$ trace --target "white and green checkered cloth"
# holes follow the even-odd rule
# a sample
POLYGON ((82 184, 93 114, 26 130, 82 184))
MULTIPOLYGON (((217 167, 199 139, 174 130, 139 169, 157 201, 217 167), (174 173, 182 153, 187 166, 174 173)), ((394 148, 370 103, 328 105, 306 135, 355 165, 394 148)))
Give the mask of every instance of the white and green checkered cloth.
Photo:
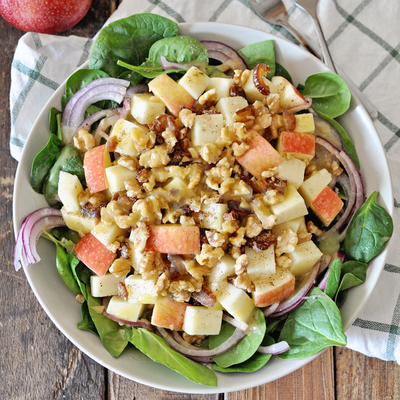
MULTIPOLYGON (((396 184, 400 169, 400 108, 400 30, 398 22, 400 18, 400 2, 396 0, 319 0, 319 18, 334 60, 356 84, 379 110, 378 117, 374 123, 386 151, 394 181, 394 212, 395 228, 399 220, 400 186, 396 184)), ((10 97, 11 113, 11 136, 10 140, 11 154, 18 160, 31 127, 46 101, 65 79, 70 74, 88 58, 92 41, 84 38, 57 36, 27 33, 19 41, 12 65, 12 80, 10 97)), ((380 359, 400 361, 400 250, 396 243, 399 233, 395 231, 386 264, 372 296, 354 323, 347 331, 349 348, 380 359)), ((134 13, 151 12, 165 16, 178 22, 211 21, 244 25, 290 37, 286 32, 278 32, 270 25, 257 17, 250 0, 124 0, 109 21, 124 17, 134 13)), ((299 10, 288 6, 292 22, 308 27, 310 22, 302 23, 299 10)), ((308 38, 313 41, 313 31, 308 30, 308 38)))

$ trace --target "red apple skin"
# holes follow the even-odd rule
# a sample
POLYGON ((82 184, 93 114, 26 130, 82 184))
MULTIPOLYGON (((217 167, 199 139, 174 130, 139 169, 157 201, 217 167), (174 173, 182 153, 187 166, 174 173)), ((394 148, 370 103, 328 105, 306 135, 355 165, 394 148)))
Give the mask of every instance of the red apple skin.
POLYGON ((95 193, 107 189, 107 182, 106 178, 105 169, 106 168, 111 165, 111 161, 110 156, 105 144, 100 146, 95 147, 91 150, 85 153, 84 162, 84 169, 86 182, 89 189, 91 193, 95 193))
POLYGON ((168 297, 163 297, 157 301, 153 310, 151 323, 156 326, 162 327, 173 330, 182 330, 184 319, 184 317, 188 304, 183 302, 178 302, 173 300, 168 297))
POLYGON ((328 186, 326 186, 319 194, 311 204, 311 208, 323 223, 325 226, 329 226, 339 212, 342 208, 344 204, 335 191, 328 186))
POLYGON ((277 148, 280 153, 286 155, 291 155, 295 157, 309 161, 315 156, 315 136, 306 133, 286 131, 282 131, 279 137, 278 144, 277 148))
POLYGON ((29 32, 35 32, 51 34, 64 31, 76 25, 86 14, 90 7, 92 0, 0 0, 0 14, 5 20, 18 29, 29 32))

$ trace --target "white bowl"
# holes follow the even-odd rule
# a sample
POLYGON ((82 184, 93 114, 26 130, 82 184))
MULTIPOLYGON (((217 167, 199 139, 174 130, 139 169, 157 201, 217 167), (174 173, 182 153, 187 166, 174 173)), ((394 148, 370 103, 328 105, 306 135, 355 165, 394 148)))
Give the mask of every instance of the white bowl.
MULTIPOLYGON (((115 358, 106 351, 99 339, 89 332, 79 330, 75 325, 81 320, 80 307, 73 295, 62 281, 55 267, 55 247, 45 240, 39 240, 38 251, 43 260, 35 265, 23 268, 28 280, 38 300, 50 318, 69 340, 91 358, 105 367, 131 380, 161 389, 189 393, 215 393, 241 390, 261 385, 285 376, 308 363, 317 356, 288 362, 274 357, 261 370, 248 374, 240 373, 218 374, 218 387, 209 387, 196 384, 164 366, 155 363, 130 345, 119 358, 115 358)), ((314 73, 328 71, 327 67, 318 59, 288 41, 260 31, 240 26, 216 23, 187 23, 179 25, 180 34, 187 34, 202 40, 218 40, 237 49, 252 43, 271 39, 275 41, 277 61, 289 71, 295 83, 303 83, 308 76, 314 73)), ((361 171, 365 181, 367 195, 376 190, 380 192, 379 203, 392 214, 393 209, 391 180, 388 166, 383 148, 377 133, 368 115, 358 99, 353 96, 349 111, 339 120, 355 143, 361 162, 361 171)), ((49 137, 48 118, 50 108, 54 106, 60 109, 61 99, 64 89, 62 84, 43 109, 33 127, 24 149, 22 159, 18 167, 15 183, 13 213, 15 233, 17 232, 24 218, 33 211, 47 205, 43 197, 32 190, 29 181, 30 168, 34 157, 45 145, 49 137)), ((355 319, 373 290, 384 264, 386 249, 370 263, 365 283, 349 291, 347 300, 341 309, 345 331, 355 319)))

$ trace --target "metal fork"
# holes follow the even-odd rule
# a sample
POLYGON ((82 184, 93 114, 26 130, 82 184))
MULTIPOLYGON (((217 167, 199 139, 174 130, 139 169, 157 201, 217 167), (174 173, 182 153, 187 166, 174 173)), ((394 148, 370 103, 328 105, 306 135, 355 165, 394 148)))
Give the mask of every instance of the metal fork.
POLYGON ((285 6, 281 0, 252 0, 252 5, 258 16, 268 22, 286 29, 302 43, 313 54, 320 58, 332 70, 344 79, 347 84, 363 104, 370 116, 374 121, 378 116, 378 112, 376 108, 354 83, 344 72, 344 71, 334 64, 325 40, 319 23, 317 17, 316 9, 318 0, 297 0, 292 2, 311 18, 314 24, 320 46, 320 49, 313 48, 290 24, 285 6), (320 57, 318 49, 321 53, 320 57))

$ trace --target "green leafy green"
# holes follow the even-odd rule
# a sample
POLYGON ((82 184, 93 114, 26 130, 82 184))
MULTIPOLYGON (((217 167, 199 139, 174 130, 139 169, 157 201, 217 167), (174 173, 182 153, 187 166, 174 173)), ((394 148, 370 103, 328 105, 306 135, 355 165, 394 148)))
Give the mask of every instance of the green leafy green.
POLYGON ((150 13, 133 14, 128 17, 111 23, 102 29, 95 40, 90 54, 89 63, 89 69, 99 69, 106 72, 111 76, 118 77, 124 72, 124 68, 117 65, 118 60, 137 66, 144 62, 149 52, 150 47, 157 41, 165 37, 177 36, 178 30, 178 25, 173 21, 161 16, 150 13))
POLYGON ((275 65, 275 75, 277 76, 281 76, 285 78, 291 83, 293 84, 293 81, 288 71, 280 64, 276 62, 275 65))
POLYGON ((257 64, 263 63, 269 66, 271 70, 267 76, 268 80, 276 74, 275 59, 275 55, 274 40, 265 40, 267 41, 258 42, 247 46, 239 50, 238 54, 243 58, 249 69, 253 69, 257 64))
POLYGON ((62 108, 63 110, 70 99, 77 91, 81 89, 92 81, 96 79, 110 77, 107 73, 103 71, 94 69, 80 69, 71 75, 66 82, 65 88, 65 92, 61 99, 62 108))
POLYGON ((328 278, 324 292, 332 299, 334 299, 339 286, 341 273, 341 263, 339 258, 335 258, 337 259, 334 259, 330 267, 328 278))
POLYGON ((347 152, 358 168, 360 168, 360 165, 358 155, 355 147, 354 144, 342 126, 335 120, 328 115, 320 111, 316 110, 318 116, 324 119, 332 125, 338 132, 342 139, 343 145, 344 150, 347 152))
POLYGON ((356 212, 349 226, 344 242, 344 251, 349 258, 366 263, 382 251, 386 244, 390 239, 393 233, 393 221, 386 209, 376 203, 375 200, 379 192, 375 191, 369 197, 361 207, 356 212))
MULTIPOLYGON (((246 336, 240 340, 237 344, 227 351, 219 355, 213 357, 214 362, 220 367, 225 368, 229 367, 233 365, 242 363, 248 360, 257 350, 261 344, 266 332, 266 327, 264 315, 260 309, 256 308, 251 318, 246 336)), ((216 347, 225 341, 233 332, 231 328, 225 327, 219 335, 210 337, 209 343, 211 349, 216 347)))
POLYGON ((287 341, 290 347, 288 351, 277 356, 283 359, 298 359, 307 357, 315 354, 329 346, 344 346, 346 343, 346 337, 343 331, 341 316, 338 308, 332 299, 328 296, 320 296, 324 293, 316 287, 309 294, 308 299, 297 309, 290 313, 280 334, 279 341, 287 341))
POLYGON ((61 148, 61 141, 55 134, 51 133, 48 141, 46 145, 35 157, 32 164, 30 175, 30 183, 33 189, 38 193, 43 194, 43 189, 45 181, 48 175, 56 160, 61 148))
POLYGON ((337 292, 346 290, 365 282, 368 264, 359 261, 351 260, 346 262, 342 265, 341 272, 341 276, 342 276, 339 288, 337 292))
POLYGON ((89 331, 98 336, 99 336, 99 333, 98 333, 94 323, 90 315, 89 309, 86 301, 82 303, 81 307, 81 311, 82 319, 77 325, 78 329, 83 330, 89 331))
POLYGON ((201 364, 189 359, 171 348, 164 339, 149 330, 142 328, 132 328, 131 333, 130 341, 135 347, 154 361, 162 364, 181 374, 194 382, 210 386, 217 386, 217 379, 215 374, 208 368, 201 364))
POLYGON ((350 105, 351 97, 351 93, 345 81, 336 74, 328 72, 324 72, 311 75, 306 79, 304 89, 301 94, 312 98, 312 106, 315 110, 325 114, 332 118, 338 117, 347 111, 350 105))
POLYGON ((63 280, 70 290, 76 294, 81 293, 80 288, 78 284, 75 279, 74 275, 72 271, 67 252, 64 247, 57 243, 56 256, 56 266, 59 273, 63 280))
POLYGON ((130 70, 146 78, 152 79, 163 73, 168 73, 168 74, 182 71, 183 70, 175 69, 164 70, 160 65, 149 62, 146 62, 139 66, 135 66, 124 62, 119 60, 117 63, 118 65, 130 70))

